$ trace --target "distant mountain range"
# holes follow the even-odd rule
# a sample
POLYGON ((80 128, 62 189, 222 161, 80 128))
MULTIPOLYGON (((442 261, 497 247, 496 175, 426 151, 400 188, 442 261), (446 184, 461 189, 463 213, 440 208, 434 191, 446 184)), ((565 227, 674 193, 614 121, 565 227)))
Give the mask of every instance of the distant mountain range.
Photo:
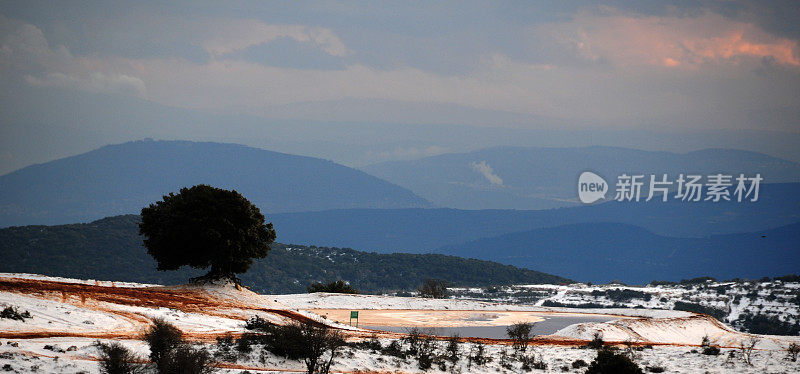
MULTIPOLYGON (((341 279, 350 282, 352 286, 363 292, 416 289, 427 278, 443 279, 453 285, 474 287, 479 286, 538 283, 572 283, 568 279, 531 270, 491 262, 444 255, 416 254, 381 254, 362 252, 348 249, 287 245, 275 243, 265 259, 256 260, 248 272, 241 276, 243 283, 262 293, 290 293, 305 292, 307 286, 316 281, 329 282, 341 279)), ((185 284, 190 277, 202 275, 205 271, 185 268, 177 271, 158 272, 154 261, 146 252, 137 225, 140 219, 136 214, 107 218, 89 223, 52 226, 29 226, 0 229, 0 252, 4 258, 0 265, 0 272, 25 272, 85 279, 144 282, 163 284, 185 284)))
POLYGON ((635 225, 659 235, 671 237, 701 237, 766 230, 800 222, 800 184, 795 183, 761 185, 758 202, 683 202, 678 200, 641 202, 609 202, 595 205, 533 211, 511 210, 402 209, 355 209, 268 215, 278 230, 279 240, 295 243, 345 247, 383 252, 399 251, 421 253, 434 251, 443 246, 464 243, 471 240, 536 229, 579 223, 617 223, 635 225))
MULTIPOLYGON (((373 292, 414 288, 427 278, 444 279, 455 285, 468 286, 535 283, 569 283, 571 278, 578 281, 605 282, 616 280, 634 284, 643 284, 655 280, 675 281, 709 275, 718 279, 774 277, 796 272, 800 259, 800 222, 773 229, 698 238, 678 238, 658 235, 634 225, 614 223, 578 223, 517 232, 474 240, 465 243, 445 245, 434 250, 437 254, 378 253, 339 248, 275 244, 266 259, 257 260, 242 279, 258 291, 273 293, 302 292, 311 282, 344 279, 363 291, 373 292)), ((152 259, 147 255, 138 232, 139 215, 127 215, 107 218, 89 223, 53 226, 28 226, 0 229, 0 251, 3 255, 0 272, 28 272, 68 277, 175 284, 203 274, 202 270, 184 268, 174 272, 158 272, 152 259)), ((277 224, 276 229, 280 239, 283 226, 277 224)))
POLYGON ((13 225, 70 223, 91 220, 113 215, 139 213, 141 208, 182 187, 203 183, 226 189, 236 189, 267 213, 308 211, 349 208, 395 208, 430 207, 430 203, 407 190, 357 170, 324 160, 275 152, 232 144, 187 142, 183 141, 137 141, 116 145, 106 146, 84 154, 27 167, 0 177, 0 227, 13 225))
POLYGON ((604 177, 613 188, 617 177, 625 172, 629 175, 644 174, 649 184, 649 175, 654 174, 659 178, 667 173, 673 181, 679 173, 707 175, 720 173, 739 176, 740 172, 752 177, 758 172, 764 179, 764 183, 800 182, 800 164, 754 152, 725 149, 710 149, 680 154, 676 153, 648 151, 624 148, 595 146, 580 148, 496 147, 465 153, 451 153, 414 160, 386 162, 363 167, 366 172, 406 188, 437 205, 461 209, 544 209, 577 205, 577 178, 582 171, 592 171, 604 177))
POLYGON ((632 225, 608 223, 582 223, 549 228, 539 229, 474 240, 464 244, 443 247, 435 252, 495 261, 563 275, 580 281, 607 282, 618 279, 628 283, 643 284, 655 280, 669 280, 673 281, 707 275, 720 279, 745 278, 757 279, 766 276, 778 276, 797 272, 800 261, 800 222, 774 229, 754 232, 712 236, 707 238, 675 238, 662 236, 632 225))

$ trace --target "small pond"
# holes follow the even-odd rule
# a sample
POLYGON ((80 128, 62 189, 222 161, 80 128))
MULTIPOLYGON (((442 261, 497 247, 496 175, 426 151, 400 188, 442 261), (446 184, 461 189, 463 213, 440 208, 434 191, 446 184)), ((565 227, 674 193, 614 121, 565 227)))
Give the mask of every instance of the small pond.
MULTIPOLYGON (((456 334, 461 337, 469 337, 499 339, 507 339, 506 329, 508 326, 470 326, 448 327, 429 327, 419 328, 425 333, 440 336, 452 336, 456 334)), ((543 321, 536 322, 533 327, 532 332, 533 335, 547 335, 552 334, 570 325, 581 323, 599 323, 606 322, 619 318, 611 316, 546 316, 543 321)), ((371 326, 363 325, 362 328, 402 333, 406 333, 414 326, 371 326)))

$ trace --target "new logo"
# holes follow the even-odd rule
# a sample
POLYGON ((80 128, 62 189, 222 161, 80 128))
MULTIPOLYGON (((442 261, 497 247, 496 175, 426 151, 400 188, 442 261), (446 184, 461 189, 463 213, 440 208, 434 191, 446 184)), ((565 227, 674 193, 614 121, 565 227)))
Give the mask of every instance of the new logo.
POLYGON ((608 190, 608 183, 603 178, 596 174, 585 170, 579 177, 578 182, 578 195, 579 199, 582 203, 589 204, 604 198, 608 190))

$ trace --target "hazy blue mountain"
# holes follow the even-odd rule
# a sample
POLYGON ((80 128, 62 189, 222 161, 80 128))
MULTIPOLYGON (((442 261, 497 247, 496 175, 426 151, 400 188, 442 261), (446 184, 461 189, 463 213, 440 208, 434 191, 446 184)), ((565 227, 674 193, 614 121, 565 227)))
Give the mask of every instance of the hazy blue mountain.
MULTIPOLYGON (((291 120, 278 114, 285 106, 265 108, 263 112, 277 115, 272 118, 235 114, 210 113, 202 110, 171 107, 132 97, 35 86, 24 83, 0 92, 0 166, 0 175, 23 167, 89 151, 107 144, 115 144, 145 137, 235 143, 287 153, 327 159, 349 166, 362 166, 390 160, 407 160, 444 153, 467 152, 494 146, 581 147, 594 145, 630 147, 659 151, 684 152, 710 148, 730 148, 754 151, 800 163, 800 133, 757 130, 702 130, 687 126, 680 130, 637 128, 609 128, 613 123, 545 118, 533 124, 527 116, 523 127, 536 126, 532 128, 488 127, 486 118, 509 125, 515 119, 506 117, 502 113, 470 110, 459 114, 457 109, 440 111, 436 108, 453 105, 427 103, 421 107, 412 103, 349 100, 349 104, 381 115, 380 119, 355 122, 343 119, 291 120), (413 116, 423 112, 427 120, 422 122, 406 122, 381 110, 389 107, 400 108, 413 116), (431 108, 443 115, 431 122, 431 108)), ((339 107, 331 107, 326 113, 346 113, 339 107)), ((767 117, 762 114, 752 114, 760 121, 767 117)), ((793 118, 794 114, 790 112, 784 117, 793 118)), ((664 123, 675 118, 664 118, 664 123)))
MULTIPOLYGON (((311 247, 274 243, 266 258, 256 260, 248 272, 241 275, 242 281, 257 291, 271 293, 288 293, 305 292, 307 285, 318 281, 329 282, 341 279, 348 281, 361 292, 375 292, 383 290, 414 290, 427 278, 439 278, 459 286, 480 286, 528 283, 571 283, 568 279, 531 270, 485 261, 435 254, 378 254, 339 248, 311 247)), ((140 220, 139 215, 126 215, 106 218, 89 223, 52 226, 25 226, 0 229, 0 251, 3 255, 0 272, 25 272, 88 279, 174 284, 186 283, 190 277, 202 275, 206 271, 184 267, 177 271, 156 271, 156 263, 146 252, 137 225, 140 220)))
POLYGON ((31 224, 67 223, 91 220, 111 215, 138 213, 141 208, 182 187, 203 183, 226 189, 236 189, 267 213, 350 208, 401 208, 430 206, 428 202, 407 190, 357 170, 324 160, 274 152, 234 144, 202 143, 183 141, 138 141, 116 145, 106 146, 90 152, 24 168, 0 177, 0 226, 31 224))
POLYGON ((429 252, 446 245, 457 244, 481 238, 534 229, 577 223, 607 222, 637 225, 660 235, 678 237, 696 237, 771 229, 800 221, 800 183, 762 185, 758 202, 685 202, 670 200, 665 203, 654 200, 647 202, 610 202, 588 206, 532 211, 510 210, 403 209, 364 210, 359 209, 280 214, 269 215, 269 219, 275 223, 280 240, 294 243, 346 247, 379 251, 429 252))
POLYGON ((750 177, 759 172, 766 183, 800 182, 800 164, 753 152, 727 149, 710 149, 680 154, 676 153, 647 151, 623 148, 594 146, 581 148, 494 147, 466 153, 451 153, 409 161, 394 161, 367 166, 361 169, 378 177, 407 188, 437 205, 461 209, 543 209, 577 205, 576 189, 577 179, 582 171, 592 171, 602 176, 613 186, 620 174, 645 174, 649 184, 649 174, 669 174, 673 180, 681 173, 706 175, 720 173, 734 175, 744 173, 750 177))
POLYGON ((527 231, 480 239, 463 244, 440 248, 438 252, 465 257, 490 260, 522 267, 533 267, 545 272, 560 274, 579 281, 607 282, 617 279, 627 283, 643 284, 653 280, 667 280, 674 281, 708 275, 719 279, 746 278, 757 278, 795 273, 800 265, 800 222, 770 230, 724 235, 717 235, 706 238, 674 238, 662 236, 632 225, 608 223, 583 223, 527 231))

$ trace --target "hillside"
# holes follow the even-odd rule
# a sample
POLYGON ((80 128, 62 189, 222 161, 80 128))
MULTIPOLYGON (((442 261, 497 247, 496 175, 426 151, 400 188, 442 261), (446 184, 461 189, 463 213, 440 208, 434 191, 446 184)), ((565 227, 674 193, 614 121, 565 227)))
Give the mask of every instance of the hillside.
POLYGON ((704 237, 772 229, 800 221, 800 184, 762 184, 758 202, 701 202, 693 203, 677 201, 661 202, 609 202, 596 205, 534 211, 510 210, 403 209, 386 209, 376 210, 358 209, 279 214, 270 215, 269 219, 279 228, 280 241, 295 243, 357 248, 385 252, 399 251, 423 253, 432 251, 443 246, 460 244, 471 240, 536 229, 579 223, 606 222, 636 225, 659 235, 671 237, 704 237))
POLYGON ((613 185, 621 173, 650 175, 667 173, 674 179, 679 173, 704 175, 721 173, 735 175, 760 173, 766 183, 800 182, 800 164, 754 152, 726 149, 709 149, 684 153, 659 152, 613 147, 594 146, 579 148, 495 147, 464 153, 451 153, 414 160, 379 163, 361 168, 366 172, 406 188, 440 206, 462 209, 543 209, 576 205, 576 181, 579 174, 587 170, 596 172, 613 185))
MULTIPOLYGON (((564 278, 526 269, 484 261, 432 254, 377 254, 346 249, 274 244, 267 257, 256 261, 248 272, 242 275, 242 281, 258 292, 281 293, 304 292, 307 285, 316 281, 329 281, 344 279, 363 292, 375 292, 383 290, 413 290, 427 278, 442 278, 454 285, 472 286, 529 283, 562 283, 571 282, 564 278)), ((184 283, 191 277, 202 275, 203 271, 183 268, 179 271, 158 272, 153 259, 147 255, 138 232, 139 215, 128 215, 108 218, 89 223, 54 226, 29 226, 0 229, 0 251, 3 255, 0 272, 21 272, 80 278, 166 284, 184 283)))
POLYGON ((561 274, 580 281, 605 282, 620 280, 627 283, 644 284, 655 279, 674 281, 702 276, 710 276, 722 279, 745 278, 756 279, 766 276, 778 276, 796 272, 800 259, 800 223, 757 232, 711 236, 707 238, 673 238, 662 236, 632 225, 608 223, 584 223, 526 231, 472 241, 464 244, 442 247, 436 252, 495 261, 525 267, 534 267, 545 272, 561 274))
POLYGON ((90 152, 24 168, 0 177, 0 227, 29 224, 56 224, 88 221, 112 215, 138 213, 141 208, 182 187, 203 183, 226 189, 236 189, 267 213, 352 208, 402 208, 431 206, 428 202, 407 190, 357 170, 324 160, 275 152, 233 144, 188 142, 184 141, 137 141, 103 147, 90 152))

